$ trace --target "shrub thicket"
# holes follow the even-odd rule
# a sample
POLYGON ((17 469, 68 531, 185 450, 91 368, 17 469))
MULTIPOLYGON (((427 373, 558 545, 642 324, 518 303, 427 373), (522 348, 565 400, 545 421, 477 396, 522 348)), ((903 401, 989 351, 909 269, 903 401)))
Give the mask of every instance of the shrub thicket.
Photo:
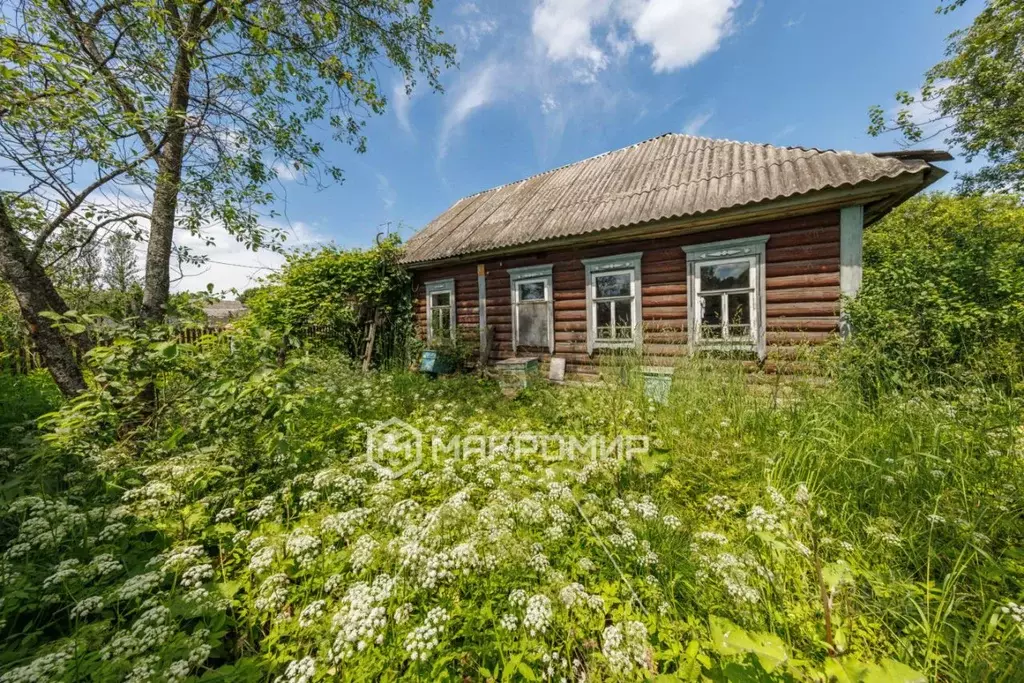
POLYGON ((342 350, 351 358, 363 357, 371 324, 376 320, 374 336, 374 356, 378 363, 406 362, 412 327, 411 277, 399 263, 401 253, 400 238, 390 235, 371 248, 342 250, 334 247, 290 254, 283 269, 269 278, 267 284, 246 294, 243 301, 252 311, 252 323, 285 335, 304 333, 312 327, 326 328, 342 350))
POLYGON ((931 194, 910 200, 864 234, 864 285, 857 299, 847 305, 855 335, 846 357, 846 370, 867 384, 899 387, 907 383, 932 384, 967 381, 996 382, 1008 389, 1020 389, 1024 370, 1024 207, 1015 195, 990 195, 971 197, 931 194))

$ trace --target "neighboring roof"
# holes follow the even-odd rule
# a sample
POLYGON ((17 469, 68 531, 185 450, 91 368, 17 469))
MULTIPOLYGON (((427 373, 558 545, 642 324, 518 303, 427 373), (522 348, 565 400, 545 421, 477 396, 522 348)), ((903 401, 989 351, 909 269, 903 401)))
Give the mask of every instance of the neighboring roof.
POLYGON ((210 303, 203 307, 203 310, 210 322, 221 322, 240 317, 249 311, 241 302, 234 300, 225 300, 210 303))
POLYGON ((409 240, 403 261, 409 264, 439 260, 661 220, 691 216, 828 189, 833 189, 921 172, 931 168, 926 159, 944 160, 944 152, 905 152, 870 154, 744 143, 678 134, 668 134, 600 155, 461 199, 409 240))

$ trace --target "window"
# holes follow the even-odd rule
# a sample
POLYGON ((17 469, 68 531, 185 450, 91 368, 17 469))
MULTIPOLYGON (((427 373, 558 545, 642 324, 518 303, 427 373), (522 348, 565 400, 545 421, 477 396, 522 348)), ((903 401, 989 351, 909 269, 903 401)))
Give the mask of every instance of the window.
POLYGON ((639 346, 641 339, 641 297, 640 264, 642 253, 632 253, 600 258, 583 260, 586 276, 587 334, 588 353, 592 353, 595 348, 610 347, 639 346))
POLYGON ((552 265, 509 269, 513 311, 512 323, 513 329, 513 352, 520 347, 534 347, 545 348, 554 353, 552 265))
POLYGON ((438 335, 454 338, 456 326, 455 292, 453 279, 426 282, 427 310, 427 341, 431 342, 438 335))
POLYGON ((768 236, 753 237, 684 247, 687 257, 688 281, 688 329, 691 349, 698 347, 756 351, 763 357, 765 349, 764 324, 764 251, 768 236))

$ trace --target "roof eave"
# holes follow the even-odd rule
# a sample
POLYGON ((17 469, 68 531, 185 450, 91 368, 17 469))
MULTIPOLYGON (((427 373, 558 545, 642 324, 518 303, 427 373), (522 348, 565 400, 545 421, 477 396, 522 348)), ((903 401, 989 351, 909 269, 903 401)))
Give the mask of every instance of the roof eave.
POLYGON ((854 186, 821 190, 780 199, 748 204, 718 211, 690 216, 605 229, 568 237, 534 241, 511 246, 424 261, 404 262, 404 266, 413 271, 515 255, 556 248, 568 248, 601 240, 612 242, 646 239, 693 232, 701 232, 723 227, 811 214, 857 204, 881 207, 881 212, 872 211, 866 222, 875 222, 893 208, 938 180, 947 173, 943 169, 930 165, 915 173, 873 181, 867 181, 854 186))

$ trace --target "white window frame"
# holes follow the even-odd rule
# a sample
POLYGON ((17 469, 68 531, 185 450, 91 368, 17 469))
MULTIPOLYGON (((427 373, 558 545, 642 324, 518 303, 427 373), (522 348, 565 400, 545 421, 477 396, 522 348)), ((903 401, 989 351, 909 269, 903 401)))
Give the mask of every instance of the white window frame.
POLYGON ((544 285, 545 297, 544 301, 547 305, 548 331, 548 341, 547 346, 550 353, 554 353, 554 329, 552 264, 507 269, 510 279, 510 286, 512 309, 513 354, 519 347, 519 312, 520 296, 519 289, 520 285, 540 282, 544 285))
POLYGON ((604 257, 581 260, 585 269, 587 336, 587 353, 591 354, 598 348, 617 348, 642 347, 642 309, 641 262, 643 251, 604 257), (596 330, 597 319, 594 281, 597 276, 619 274, 624 272, 631 275, 631 295, 633 299, 632 314, 633 327, 631 339, 597 339, 596 330))
MULTIPOLYGON (((765 322, 766 318, 765 291, 765 250, 769 235, 759 236, 692 245, 683 247, 687 263, 687 306, 688 340, 691 353, 698 349, 714 349, 732 351, 754 351, 762 360, 766 354, 765 322), (701 266, 720 265, 745 261, 751 268, 750 339, 701 339, 700 317, 700 311, 702 286, 700 272, 701 266)), ((728 315, 727 310, 723 310, 723 318, 728 315)))
POLYGON ((434 332, 432 323, 433 303, 433 295, 443 293, 449 293, 449 298, 451 311, 450 320, 450 338, 455 338, 457 324, 456 321, 457 315, 454 278, 447 279, 425 282, 426 300, 426 313, 427 343, 433 342, 433 336, 434 332))

